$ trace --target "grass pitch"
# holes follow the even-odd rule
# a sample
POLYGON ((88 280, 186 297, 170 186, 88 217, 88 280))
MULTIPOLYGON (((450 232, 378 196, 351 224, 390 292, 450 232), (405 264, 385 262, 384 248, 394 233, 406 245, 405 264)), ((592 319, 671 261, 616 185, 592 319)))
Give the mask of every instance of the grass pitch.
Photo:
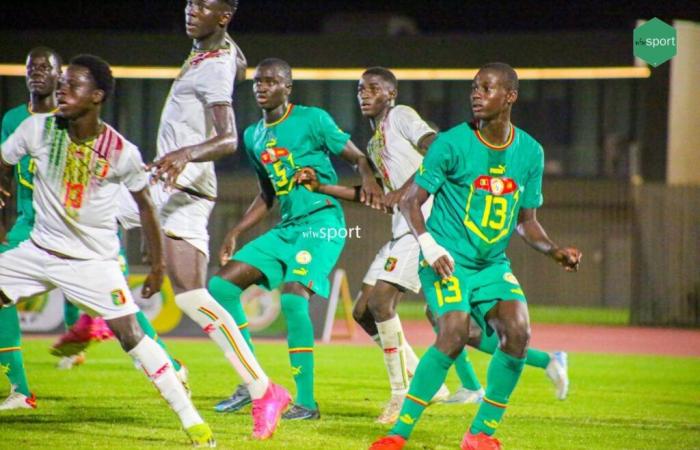
MULTIPOLYGON (((526 368, 498 435, 506 449, 700 449, 700 359, 688 358, 578 354, 570 354, 572 385, 569 400, 555 401, 551 384, 540 369, 526 368)), ((34 411, 0 412, 0 449, 162 449, 187 448, 187 441, 176 418, 143 375, 137 371, 115 342, 99 344, 89 350, 87 364, 70 371, 59 371, 54 368, 55 359, 47 353, 49 339, 25 340, 24 347, 31 387, 37 395, 39 408, 34 411)), ((220 449, 311 449, 354 450, 367 449, 372 440, 389 429, 373 422, 389 393, 380 352, 376 348, 333 345, 317 347, 316 380, 322 420, 313 422, 283 422, 272 440, 258 443, 249 438, 252 426, 248 407, 241 414, 216 414, 211 407, 234 389, 238 380, 213 343, 203 340, 170 340, 168 344, 174 355, 186 361, 190 369, 195 404, 214 430, 220 449)), ((406 449, 457 449, 466 425, 476 411, 476 405, 434 405, 426 411, 406 449)), ((281 343, 259 343, 256 350, 263 365, 273 379, 293 389, 285 345, 281 343)), ((473 350, 472 358, 479 376, 485 378, 488 356, 473 350)), ((458 385, 456 377, 451 371, 447 384, 453 389, 458 385)), ((4 394, 8 387, 2 376, 0 391, 4 394)))

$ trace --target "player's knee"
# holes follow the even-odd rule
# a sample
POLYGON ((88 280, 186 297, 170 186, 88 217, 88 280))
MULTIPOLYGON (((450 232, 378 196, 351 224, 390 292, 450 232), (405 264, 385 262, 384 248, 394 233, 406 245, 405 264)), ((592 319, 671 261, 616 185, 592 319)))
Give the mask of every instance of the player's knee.
POLYGON ((368 301, 368 307, 373 317, 376 322, 382 322, 390 319, 395 316, 395 311, 391 302, 386 301, 382 298, 378 296, 372 295, 368 301))
POLYGON ((468 337, 468 332, 466 328, 460 327, 449 326, 439 330, 435 345, 439 350, 452 358, 456 358, 461 352, 466 344, 468 337))
POLYGON ((507 323, 505 329, 503 330, 502 347, 505 352, 514 356, 521 357, 525 355, 531 336, 531 332, 529 324, 527 320, 517 320, 517 319, 507 323))
POLYGON ((352 315, 355 322, 361 325, 366 321, 366 317, 368 313, 368 309, 366 304, 361 304, 361 302, 356 302, 354 306, 353 305, 352 315))
POLYGON ((109 321, 108 324, 123 349, 128 352, 138 345, 138 343, 144 338, 144 333, 134 315, 109 321))

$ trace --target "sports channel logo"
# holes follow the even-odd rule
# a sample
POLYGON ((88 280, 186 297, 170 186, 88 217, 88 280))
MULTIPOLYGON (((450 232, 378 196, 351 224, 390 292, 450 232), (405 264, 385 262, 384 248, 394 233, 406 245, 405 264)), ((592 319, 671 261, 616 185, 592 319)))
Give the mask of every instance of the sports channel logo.
POLYGON ((633 35, 633 48, 634 56, 641 59, 655 68, 669 60, 677 54, 677 34, 675 29, 671 26, 657 18, 654 18, 635 29, 633 35))

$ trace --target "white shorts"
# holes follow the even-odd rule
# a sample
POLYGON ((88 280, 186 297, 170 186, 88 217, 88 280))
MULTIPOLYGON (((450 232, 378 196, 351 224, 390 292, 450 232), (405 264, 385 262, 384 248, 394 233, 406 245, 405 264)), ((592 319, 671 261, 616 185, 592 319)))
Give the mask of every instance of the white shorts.
MULTIPOLYGON (((209 257, 209 246, 208 221, 215 204, 213 201, 201 198, 176 190, 167 193, 161 182, 150 187, 150 192, 160 219, 161 228, 166 235, 183 239, 209 257)), ((123 188, 120 196, 118 221, 126 229, 140 227, 140 220, 137 206, 127 189, 123 188)))
POLYGON ((418 293, 421 287, 420 279, 418 275, 420 247, 416 239, 410 232, 390 241, 381 248, 376 256, 362 282, 371 286, 375 285, 377 280, 386 281, 395 284, 413 292, 418 293))
POLYGON ((16 248, 0 254, 0 289, 13 303, 17 303, 20 298, 33 296, 56 288, 60 289, 67 298, 90 314, 109 320, 137 313, 139 309, 134 300, 117 260, 82 260, 59 258, 36 246, 30 239, 22 243, 16 248))

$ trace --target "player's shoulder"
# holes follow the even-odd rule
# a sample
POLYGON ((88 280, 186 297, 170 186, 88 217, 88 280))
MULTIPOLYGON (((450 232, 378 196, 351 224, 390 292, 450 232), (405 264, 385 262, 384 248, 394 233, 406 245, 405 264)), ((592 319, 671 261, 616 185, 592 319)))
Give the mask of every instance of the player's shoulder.
POLYGON ((534 137, 524 130, 518 127, 515 127, 516 138, 519 147, 526 149, 536 155, 542 154, 544 151, 542 146, 540 142, 535 139, 534 137))
POLYGON ((113 154, 115 152, 131 155, 140 154, 138 146, 127 139, 111 125, 105 123, 105 129, 95 145, 95 150, 102 154, 109 155, 113 154))
POLYGON ((474 134, 470 127, 466 122, 463 122, 446 130, 439 132, 437 136, 436 141, 439 139, 443 142, 465 142, 469 136, 474 134))
POLYGON ((313 118, 324 116, 328 116, 330 114, 322 108, 314 106, 310 106, 301 104, 297 104, 293 104, 292 114, 298 117, 313 118))

